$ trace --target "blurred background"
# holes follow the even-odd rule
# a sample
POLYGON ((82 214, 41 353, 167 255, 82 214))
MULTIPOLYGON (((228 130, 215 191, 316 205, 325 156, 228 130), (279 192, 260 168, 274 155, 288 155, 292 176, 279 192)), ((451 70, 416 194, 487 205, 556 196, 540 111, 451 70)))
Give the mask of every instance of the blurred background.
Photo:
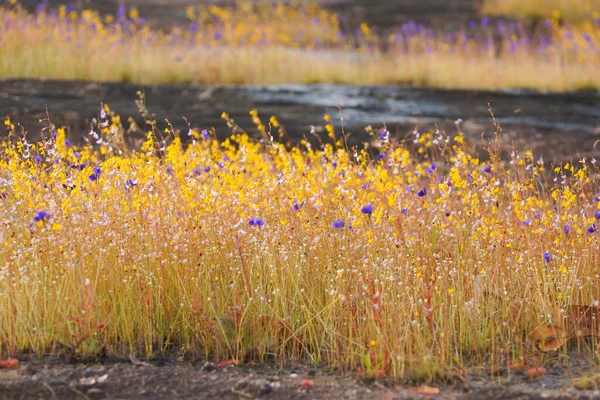
MULTIPOLYGON (((161 125, 167 119, 179 130, 188 129, 184 117, 199 129, 214 127, 222 138, 231 133, 221 115, 226 111, 241 127, 256 135, 249 111, 256 108, 265 121, 274 115, 285 129, 286 140, 297 141, 313 132, 325 132, 324 114, 330 112, 333 125, 341 126, 340 106, 351 145, 370 140, 364 127, 387 125, 397 138, 404 138, 416 129, 425 131, 439 128, 454 131, 460 118, 460 129, 474 142, 494 131, 489 105, 503 128, 507 153, 513 148, 529 148, 551 160, 560 161, 595 154, 594 144, 600 137, 600 0, 417 0, 389 1, 343 0, 255 2, 172 0, 97 0, 57 1, 3 0, 0 16, 0 116, 10 116, 33 136, 42 129, 47 108, 54 124, 68 127, 70 139, 81 142, 103 101, 122 116, 124 130, 144 123, 137 101, 142 93, 146 107, 161 125)), ((132 128, 130 138, 133 146, 142 141, 143 135, 132 128)))

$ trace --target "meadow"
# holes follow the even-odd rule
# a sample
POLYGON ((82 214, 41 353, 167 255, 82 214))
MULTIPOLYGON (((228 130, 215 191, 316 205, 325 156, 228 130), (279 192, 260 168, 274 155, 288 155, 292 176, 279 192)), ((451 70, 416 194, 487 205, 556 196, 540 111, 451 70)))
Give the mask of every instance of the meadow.
MULTIPOLYGON (((545 374, 544 364, 569 366, 570 359, 599 357, 600 195, 599 168, 594 157, 554 164, 523 148, 506 152, 502 130, 490 108, 492 132, 477 142, 467 140, 460 118, 449 133, 434 126, 417 128, 403 136, 384 125, 368 126, 359 134, 363 145, 348 145, 342 110, 326 113, 304 137, 291 137, 277 116, 249 110, 252 126, 241 126, 225 111, 221 116, 230 130, 226 133, 190 120, 184 132, 152 117, 141 89, 137 103, 141 117, 122 116, 102 103, 85 136, 53 121, 51 108, 40 121, 42 132, 27 132, 12 115, 1 119, 6 132, 0 144, 0 368, 19 364, 8 357, 79 360, 131 360, 136 367, 156 358, 213 361, 220 367, 252 364, 285 366, 291 363, 326 364, 339 375, 450 383, 476 370, 535 378, 545 374)), ((537 2, 485 2, 481 16, 451 33, 411 21, 388 32, 353 22, 315 3, 239 3, 230 7, 204 5, 186 8, 188 24, 159 28, 146 21, 136 8, 120 7, 114 16, 65 5, 53 11, 43 3, 31 13, 12 0, 0 8, 0 77, 134 83, 239 84, 309 83, 391 84, 484 90, 531 89, 554 92, 600 89, 600 28, 595 1, 585 0, 576 8, 558 0, 545 8, 550 14, 533 14, 527 7, 537 2)))
MULTIPOLYGON (((189 23, 161 29, 151 27, 135 8, 121 7, 116 15, 102 15, 95 11, 64 6, 56 10, 47 9, 42 3, 34 13, 28 13, 14 0, 0 9, 0 75, 4 78, 35 78, 139 83, 256 84, 297 83, 401 84, 446 88, 477 89, 533 89, 559 92, 600 88, 600 20, 596 18, 572 26, 565 23, 559 10, 537 25, 524 20, 491 20, 487 15, 466 24, 459 30, 448 32, 413 22, 385 32, 379 32, 365 23, 353 25, 346 18, 315 4, 271 5, 267 3, 239 3, 233 7, 201 6, 187 8, 189 23)), ((511 13, 495 3, 483 10, 497 10, 500 14, 511 13)))
POLYGON ((263 119, 255 109, 250 112, 260 141, 253 139, 225 113, 221 115, 232 129, 230 137, 218 141, 215 130, 192 127, 180 135, 149 120, 142 149, 126 148, 126 136, 142 127, 129 125, 105 104, 95 119, 85 145, 76 147, 64 127, 55 127, 48 118, 42 142, 29 143, 16 121, 4 120, 10 137, 3 142, 0 158, 0 354, 69 354, 80 357, 177 354, 184 359, 202 357, 231 363, 300 361, 324 362, 339 371, 399 378, 440 379, 474 366, 511 371, 540 366, 578 344, 578 351, 595 351, 597 327, 600 196, 595 159, 549 167, 530 152, 514 151, 509 160, 500 160, 501 127, 486 144, 490 160, 483 162, 474 156, 472 143, 467 143, 456 120, 456 132, 415 131, 403 139, 391 134, 386 127, 366 127, 371 139, 361 147, 348 148, 336 116, 324 115, 327 135, 303 140, 297 147, 285 143, 285 129, 274 115, 263 119))

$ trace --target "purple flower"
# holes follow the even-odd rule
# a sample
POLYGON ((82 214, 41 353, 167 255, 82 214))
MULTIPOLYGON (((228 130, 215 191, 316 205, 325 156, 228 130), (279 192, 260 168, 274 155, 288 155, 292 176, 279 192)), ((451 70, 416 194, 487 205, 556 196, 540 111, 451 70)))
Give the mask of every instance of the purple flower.
POLYGON ((254 217, 249 221, 249 225, 252 226, 262 227, 264 224, 264 220, 258 217, 254 217))
POLYGON ((175 170, 171 167, 173 166, 168 166, 167 169, 167 173, 172 174, 174 171, 175 170))
POLYGON ((385 156, 385 154, 383 153, 381 153, 377 155, 376 160, 379 161, 383 160, 383 159, 385 156))
POLYGON ((379 133, 378 135, 380 140, 383 142, 387 142, 389 139, 389 131, 386 129, 382 129, 379 133))
POLYGON ((51 215, 45 211, 41 210, 38 210, 33 219, 35 223, 40 221, 44 222, 51 218, 51 215))
POLYGON ((596 232, 597 228, 596 224, 592 224, 588 229, 589 230, 587 230, 589 234, 594 234, 592 233, 596 232))
POLYGON ((88 179, 93 182, 95 181, 99 178, 99 174, 93 173, 90 175, 89 175, 88 179))
POLYGON ((594 202, 598 203, 599 201, 600 203, 600 193, 598 196, 597 194, 594 198, 594 202))
POLYGON ((344 227, 344 223, 342 219, 338 219, 332 223, 332 227, 336 229, 340 229, 344 227))
POLYGON ((201 131, 201 135, 202 134, 204 140, 206 140, 210 139, 210 136, 207 130, 205 129, 201 131))
POLYGON ((451 214, 451 212, 446 212, 445 215, 447 217, 449 217, 451 214))
POLYGON ((406 215, 408 212, 408 208, 402 208, 401 210, 401 214, 402 214, 406 215))
POLYGON ((600 210, 596 210, 594 214, 595 218, 598 220, 600 220, 600 210))
POLYGON ((422 188, 424 189, 418 190, 420 191, 416 194, 420 197, 424 197, 427 193, 427 192, 426 188, 422 188))
POLYGON ((374 206, 371 204, 369 204, 361 208, 361 212, 370 216, 373 212, 374 210, 374 206))
POLYGON ((126 17, 126 8, 125 4, 120 4, 118 9, 117 13, 119 20, 125 19, 126 17))
POLYGON ((206 166, 204 169, 205 174, 206 173, 210 172, 211 169, 210 166, 206 166))
POLYGON ((34 157, 34 161, 36 164, 40 164, 41 162, 41 158, 39 155, 34 157))
POLYGON ((93 170, 95 174, 100 175, 101 173, 102 172, 100 167, 98 166, 94 166, 93 170))
POLYGON ((434 162, 432 162, 430 167, 427 169, 427 173, 432 174, 430 173, 434 172, 437 167, 437 164, 434 162))
POLYGON ((564 233, 568 235, 570 231, 570 227, 567 225, 565 225, 563 229, 564 233))
POLYGON ((486 165, 485 169, 484 167, 484 172, 489 173, 491 173, 492 168, 491 165, 486 165))
POLYGON ((128 179, 125 184, 124 186, 126 190, 130 189, 136 186, 137 186, 138 181, 136 180, 128 179))
POLYGON ((547 250, 545 253, 544 251, 543 257, 546 263, 550 263, 551 262, 551 258, 552 258, 550 253, 547 250))
POLYGON ((302 206, 302 204, 298 204, 297 199, 294 199, 293 204, 292 210, 294 211, 298 211, 302 206))
POLYGON ((71 143, 69 139, 66 139, 64 143, 67 148, 70 148, 71 147, 71 143))

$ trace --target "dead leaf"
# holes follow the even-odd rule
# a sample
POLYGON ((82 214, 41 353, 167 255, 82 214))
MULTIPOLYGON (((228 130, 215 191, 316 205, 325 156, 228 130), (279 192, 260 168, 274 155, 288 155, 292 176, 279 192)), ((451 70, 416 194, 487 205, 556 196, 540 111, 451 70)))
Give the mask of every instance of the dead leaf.
POLYGON ((426 395, 436 395, 440 393, 440 389, 439 388, 422 385, 422 386, 411 388, 410 390, 416 393, 426 395))
POLYGON ((217 366, 217 368, 223 368, 229 366, 236 365, 236 361, 234 360, 228 360, 226 361, 220 362, 217 366))
POLYGON ((538 340, 542 340, 552 338, 569 338, 568 332, 564 329, 552 325, 547 323, 542 323, 535 328, 533 332, 534 339, 538 340))
POLYGON ((555 351, 561 348, 568 342, 569 338, 570 337, 565 337, 561 338, 553 338, 541 341, 539 344, 539 348, 544 352, 548 352, 555 351))
POLYGON ((547 352, 554 351, 560 348, 566 344, 570 338, 570 336, 566 330, 550 324, 544 323, 534 329, 533 336, 542 351, 547 352))
POLYGON ((546 374, 546 369, 542 367, 537 367, 539 368, 530 368, 527 372, 527 376, 532 379, 539 377, 540 377, 546 374))
POLYGON ((5 369, 14 368, 18 366, 19 365, 19 361, 18 360, 13 358, 10 358, 6 360, 0 360, 0 369, 5 369))

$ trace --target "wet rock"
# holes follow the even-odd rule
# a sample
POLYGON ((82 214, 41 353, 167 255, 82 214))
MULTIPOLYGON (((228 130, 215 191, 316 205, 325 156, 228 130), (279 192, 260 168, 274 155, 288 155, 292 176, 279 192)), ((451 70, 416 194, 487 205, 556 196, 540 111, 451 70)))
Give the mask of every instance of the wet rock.
MULTIPOLYGON (((335 110, 339 104, 343 107, 346 132, 353 133, 348 139, 349 145, 359 145, 370 137, 363 132, 366 125, 380 126, 384 122, 402 138, 417 126, 422 130, 430 129, 435 124, 452 135, 457 130, 453 120, 464 119, 461 127, 467 139, 480 144, 482 131, 489 138, 493 130, 487 104, 492 103, 498 122, 502 125, 506 156, 513 146, 520 149, 527 148, 548 161, 568 160, 588 150, 590 158, 600 125, 600 95, 596 93, 554 94, 539 94, 527 92, 477 92, 412 88, 397 86, 320 85, 291 85, 222 87, 212 90, 211 86, 195 85, 150 85, 145 88, 146 97, 158 121, 170 120, 176 130, 188 131, 187 125, 181 117, 185 115, 194 127, 214 126, 221 140, 231 132, 220 116, 225 110, 245 129, 253 126, 247 111, 256 107, 263 115, 278 115, 292 142, 297 142, 310 131, 310 124, 319 124, 325 109, 335 110), (198 100, 198 96, 209 91, 203 100, 198 100)), ((48 107, 54 124, 69 126, 71 141, 81 144, 89 129, 89 119, 97 115, 99 101, 105 101, 124 118, 132 116, 143 126, 135 101, 140 85, 109 83, 90 85, 85 83, 16 79, 0 81, 2 92, 14 97, 0 97, 0 115, 9 115, 24 126, 33 141, 45 125, 39 122, 48 107)), ((133 147, 141 145, 143 135, 132 134, 128 144, 133 147)))
POLYGON ((217 368, 215 364, 210 362, 205 362, 200 369, 200 371, 205 372, 210 372, 216 370, 216 368, 217 368))
POLYGON ((269 380, 261 378, 256 379, 245 379, 237 383, 233 390, 243 392, 255 396, 259 396, 264 395, 270 393, 276 389, 280 387, 280 382, 272 382, 269 380))

